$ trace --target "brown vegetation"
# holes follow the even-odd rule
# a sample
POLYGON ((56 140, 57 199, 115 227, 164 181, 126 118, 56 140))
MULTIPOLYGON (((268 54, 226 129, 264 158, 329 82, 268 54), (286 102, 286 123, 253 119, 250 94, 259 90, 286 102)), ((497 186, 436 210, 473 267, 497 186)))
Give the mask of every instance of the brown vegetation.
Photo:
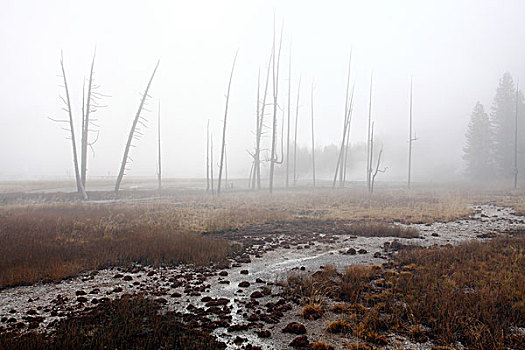
POLYGON ((472 242, 455 247, 448 246, 416 249, 401 251, 395 258, 395 265, 387 264, 383 267, 354 266, 347 269, 344 274, 339 274, 319 272, 309 277, 293 275, 289 278, 288 291, 300 295, 312 289, 314 284, 330 291, 330 298, 344 301, 349 304, 337 304, 334 308, 343 318, 330 324, 326 330, 338 332, 342 323, 348 324, 355 337, 377 347, 387 343, 384 333, 392 332, 402 334, 416 342, 431 340, 435 345, 452 346, 458 342, 471 349, 494 348, 516 348, 525 342, 525 337, 515 329, 525 326, 525 243, 525 236, 512 238, 501 238, 482 243, 472 242))
POLYGON ((219 342, 206 333, 193 329, 184 325, 180 316, 172 312, 164 314, 159 314, 159 305, 152 300, 147 299, 140 295, 125 295, 121 298, 101 304, 87 312, 63 320, 58 323, 55 330, 51 334, 31 332, 21 336, 15 333, 0 334, 0 348, 7 350, 12 349, 38 350, 43 349, 167 349, 203 349, 207 350, 226 349, 225 344, 219 342))
POLYGON ((0 287, 24 284, 30 284, 40 281, 57 280, 76 275, 80 272, 115 265, 125 265, 133 263, 150 264, 173 264, 184 263, 205 264, 221 262, 234 249, 228 241, 203 237, 185 227, 184 218, 181 213, 146 206, 114 207, 95 205, 50 205, 44 206, 9 208, 2 210, 0 225, 0 287))

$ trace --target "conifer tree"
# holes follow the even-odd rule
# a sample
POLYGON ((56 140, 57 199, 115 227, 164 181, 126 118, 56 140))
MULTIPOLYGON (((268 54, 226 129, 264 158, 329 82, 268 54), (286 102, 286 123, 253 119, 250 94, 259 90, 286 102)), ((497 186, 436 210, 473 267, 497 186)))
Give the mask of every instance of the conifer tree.
POLYGON ((477 102, 472 112, 466 135, 466 144, 463 157, 466 162, 466 172, 469 177, 474 180, 488 180, 494 175, 493 148, 493 140, 490 120, 481 103, 477 102))

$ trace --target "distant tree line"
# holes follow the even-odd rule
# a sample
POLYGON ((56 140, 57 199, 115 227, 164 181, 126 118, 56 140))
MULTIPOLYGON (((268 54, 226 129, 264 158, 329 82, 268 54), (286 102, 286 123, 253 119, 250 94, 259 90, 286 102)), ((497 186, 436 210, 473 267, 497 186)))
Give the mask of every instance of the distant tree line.
POLYGON ((476 181, 507 181, 513 178, 517 181, 518 174, 525 175, 525 161, 520 161, 525 151, 525 100, 523 94, 519 89, 518 84, 514 84, 511 74, 507 72, 501 78, 489 113, 486 112, 484 106, 478 101, 473 109, 466 133, 466 141, 463 158, 466 163, 466 173, 469 178, 476 181))

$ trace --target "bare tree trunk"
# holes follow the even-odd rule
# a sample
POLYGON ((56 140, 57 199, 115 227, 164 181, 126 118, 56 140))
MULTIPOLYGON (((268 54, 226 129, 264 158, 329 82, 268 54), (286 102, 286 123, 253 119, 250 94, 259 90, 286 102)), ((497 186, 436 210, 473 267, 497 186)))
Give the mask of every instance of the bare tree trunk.
POLYGON ((275 38, 276 34, 275 29, 275 19, 274 22, 274 30, 272 52, 273 60, 272 58, 273 94, 273 112, 272 135, 271 155, 270 160, 270 169, 269 192, 273 193, 274 173, 275 163, 277 162, 276 149, 277 116, 278 98, 278 89, 279 69, 283 30, 281 29, 280 41, 277 56, 275 54, 276 47, 275 42, 275 38))
POLYGON ((515 111, 516 109, 515 120, 515 141, 514 147, 515 145, 514 154, 514 189, 516 189, 518 184, 518 116, 519 94, 519 81, 518 79, 516 86, 516 106, 515 111))
POLYGON ((294 167, 293 171, 294 187, 296 186, 297 178, 296 172, 297 164, 297 137, 298 125, 299 105, 300 90, 301 82, 301 76, 299 79, 297 94, 296 109, 295 123, 294 138, 294 167))
POLYGON ((61 55, 60 61, 63 78, 66 95, 66 99, 61 98, 65 102, 67 111, 69 116, 69 124, 71 136, 74 166, 75 174, 77 189, 78 193, 81 194, 83 199, 86 200, 88 198, 81 180, 79 169, 77 154, 75 133, 74 132, 74 127, 70 96, 67 81, 63 60, 63 55, 61 55))
POLYGON ((335 188, 336 183, 338 174, 340 179, 340 186, 342 186, 343 178, 343 159, 348 126, 349 125, 348 121, 349 115, 349 93, 351 66, 351 54, 350 54, 348 74, 347 77, 347 82, 345 98, 345 105, 344 120, 343 135, 337 162, 332 188, 335 188))
POLYGON ((96 50, 93 56, 90 72, 90 75, 88 85, 87 97, 86 102, 85 114, 83 114, 83 120, 82 124, 83 128, 82 130, 81 147, 81 180, 84 187, 85 188, 87 168, 87 152, 89 131, 90 121, 90 117, 92 97, 93 78, 96 50))
POLYGON ((368 120, 368 128, 367 149, 367 169, 366 173, 367 185, 368 190, 370 190, 371 180, 371 165, 372 167, 371 160, 371 122, 372 100, 372 92, 373 74, 371 74, 370 83, 369 107, 368 120))
POLYGON ((291 47, 290 50, 289 66, 288 89, 288 98, 287 119, 287 140, 286 161, 286 188, 290 187, 289 186, 289 162, 290 134, 290 108, 291 102, 290 104, 291 96, 291 47))
POLYGON ((226 100, 224 119, 223 128, 222 138, 221 155, 219 167, 219 173, 217 189, 217 195, 220 195, 221 188, 221 184, 223 168, 225 152, 226 132, 227 118, 228 108, 230 93, 231 84, 235 66, 238 51, 236 53, 233 62, 227 91, 226 100))
POLYGON ((250 171, 249 188, 255 190, 256 184, 256 177, 254 173, 254 170, 257 165, 259 161, 259 137, 260 129, 259 131, 260 117, 261 119, 260 112, 260 69, 259 67, 258 76, 257 90, 256 111, 256 129, 255 133, 256 139, 256 143, 255 150, 253 156, 254 157, 250 171), (253 179, 252 177, 253 174, 253 179))
POLYGON ((371 194, 372 190, 372 176, 373 158, 374 138, 374 122, 372 122, 370 140, 370 150, 369 167, 370 165, 369 171, 368 173, 370 182, 370 186, 368 189, 371 194))
POLYGON ((229 188, 228 177, 228 172, 227 155, 227 151, 225 147, 224 152, 224 160, 225 178, 225 189, 227 189, 229 188))
POLYGON ((158 189, 159 193, 161 192, 162 188, 162 179, 161 152, 161 108, 160 101, 159 99, 158 112, 158 189))
POLYGON ((412 142, 414 141, 412 129, 412 120, 413 122, 412 115, 412 91, 413 83, 412 85, 412 80, 411 78, 410 90, 410 94, 409 125, 409 143, 408 164, 408 176, 407 187, 410 188, 411 186, 411 171, 412 151, 412 142))
POLYGON ((160 62, 160 59, 156 65, 154 70, 147 85, 139 106, 135 117, 129 134, 128 139, 124 152, 119 173, 117 177, 115 188, 115 192, 118 192, 120 187, 121 182, 125 173, 126 167, 127 162, 129 157, 129 152, 133 138, 135 137, 136 128, 140 118, 140 115, 144 106, 145 102, 148 97, 148 92, 160 62))
POLYGON ((206 175, 207 183, 206 192, 209 192, 210 188, 210 161, 209 157, 210 149, 209 151, 210 143, 209 125, 209 121, 208 119, 207 126, 207 134, 206 153, 206 175))
POLYGON ((213 134, 211 134, 210 151, 210 160, 211 164, 210 171, 211 189, 212 194, 213 196, 215 192, 214 189, 214 180, 213 169, 214 165, 213 160, 213 134))
POLYGON ((262 135, 264 117, 265 113, 266 101, 268 90, 270 74, 270 70, 273 58, 273 50, 272 50, 268 64, 267 68, 267 72, 264 93, 260 109, 259 121, 258 125, 256 141, 256 149, 255 156, 256 154, 255 165, 255 176, 257 180, 257 189, 261 190, 261 175, 260 166, 261 162, 260 157, 260 147, 262 135))
POLYGON ((386 170, 386 168, 382 170, 379 169, 382 155, 383 149, 381 148, 378 156, 376 168, 374 173, 372 177, 371 185, 370 194, 372 194, 374 189, 375 179, 378 173, 381 172, 385 172, 386 170))
POLYGON ((316 185, 315 161, 315 153, 314 132, 314 107, 313 94, 314 86, 312 82, 311 97, 311 116, 312 136, 312 161, 313 181, 313 185, 314 189, 316 185))

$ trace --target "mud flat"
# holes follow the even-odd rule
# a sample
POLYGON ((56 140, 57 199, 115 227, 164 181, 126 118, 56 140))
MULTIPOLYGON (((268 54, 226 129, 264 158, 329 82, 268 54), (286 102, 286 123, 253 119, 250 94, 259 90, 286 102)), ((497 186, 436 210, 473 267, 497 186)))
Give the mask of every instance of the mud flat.
MULTIPOLYGON (((369 237, 345 234, 347 222, 309 221, 251 226, 213 234, 244 243, 247 247, 246 252, 231 260, 229 264, 202 268, 190 266, 165 267, 135 266, 126 269, 114 268, 96 271, 61 282, 9 288, 0 291, 0 331, 17 330, 24 332, 28 330, 51 331, 59 320, 94 307, 99 304, 126 294, 143 293, 161 303, 166 310, 179 312, 186 323, 210 332, 232 349, 258 346, 264 349, 286 348, 302 332, 282 332, 288 323, 299 320, 299 306, 284 295, 280 283, 293 271, 315 272, 331 264, 340 270, 350 265, 380 265, 387 262, 393 251, 387 248, 395 241, 402 244, 426 246, 456 244, 472 240, 489 239, 525 224, 524 217, 514 215, 513 209, 486 205, 472 206, 474 213, 470 218, 453 222, 409 225, 420 230, 419 238, 369 237)), ((323 331, 323 320, 307 323, 306 334, 310 340, 328 339, 335 345, 339 340, 323 331)), ((416 349, 426 347, 392 335, 388 341, 396 346, 416 349)))

